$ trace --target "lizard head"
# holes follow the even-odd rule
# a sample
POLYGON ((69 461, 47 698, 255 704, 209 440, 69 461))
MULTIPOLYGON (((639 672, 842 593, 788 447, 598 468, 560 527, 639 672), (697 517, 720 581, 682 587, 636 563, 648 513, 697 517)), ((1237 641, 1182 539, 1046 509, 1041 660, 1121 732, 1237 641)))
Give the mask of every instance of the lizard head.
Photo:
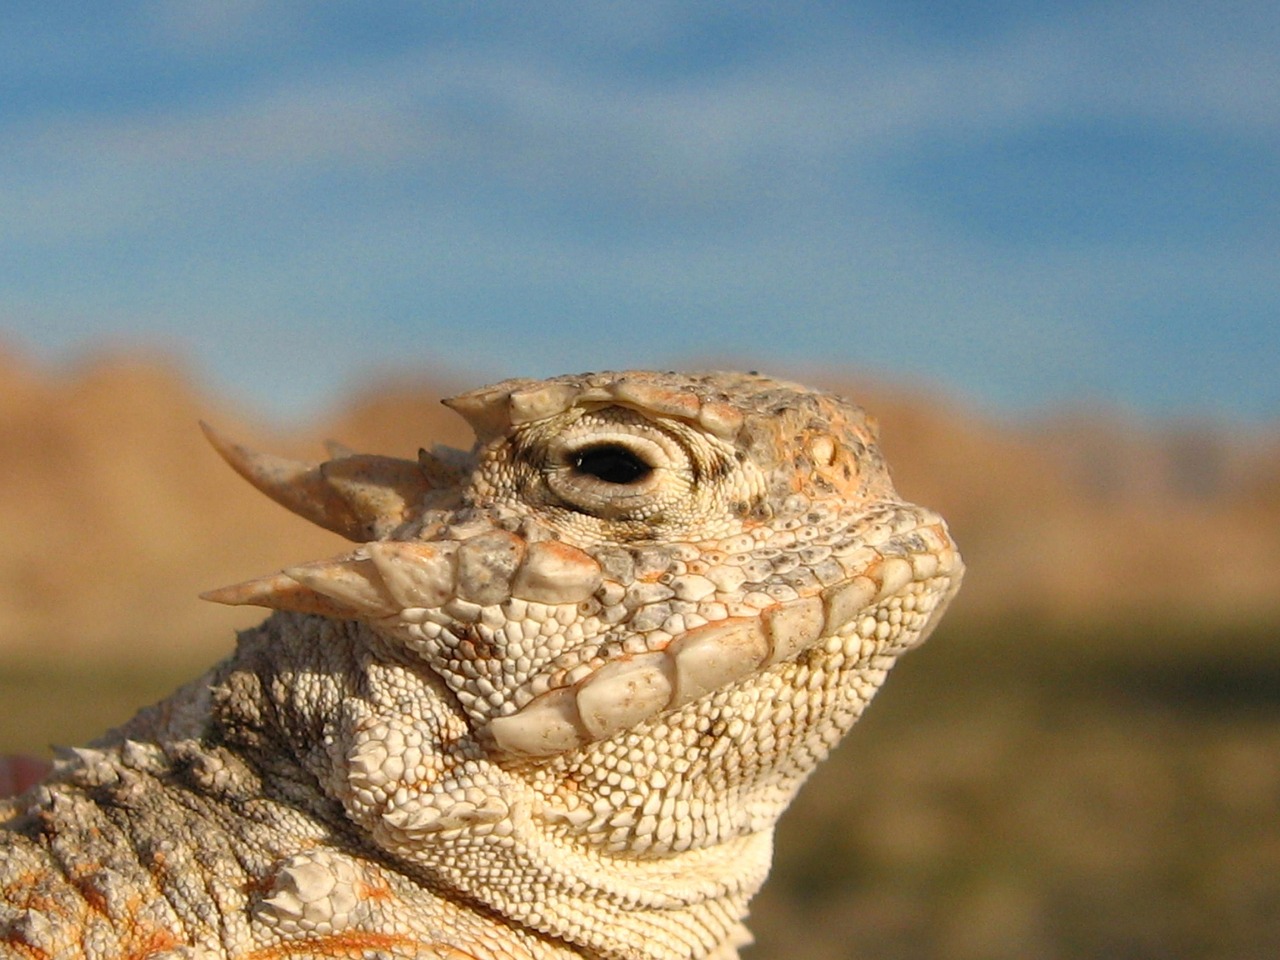
POLYGON ((822 686, 807 702, 787 703, 789 737, 803 743, 803 764, 777 744, 778 764, 811 767, 851 723, 897 654, 923 641, 958 584, 963 567, 940 517, 897 498, 877 445, 875 424, 861 409, 827 393, 754 375, 721 373, 686 375, 628 372, 507 381, 445 401, 474 427, 477 442, 469 452, 438 448, 411 461, 337 451, 334 460, 310 465, 252 453, 207 430, 214 445, 239 473, 286 507, 361 544, 348 554, 205 594, 207 598, 364 621, 426 663, 452 691, 479 743, 500 763, 580 768, 661 728, 678 742, 717 740, 706 752, 749 752, 765 778, 760 737, 782 734, 754 729, 748 720, 784 687, 822 686))
POLYGON ((546 758, 610 737, 821 645, 865 653, 904 649, 924 639, 959 580, 961 565, 941 518, 897 499, 876 443, 876 426, 861 409, 828 394, 750 374, 677 375, 631 372, 506 381, 444 402, 469 421, 478 438, 471 452, 437 448, 412 461, 347 452, 321 464, 300 463, 249 452, 205 427, 212 444, 235 469, 274 499, 308 519, 363 544, 352 553, 204 594, 206 598, 362 620, 402 640, 444 678, 487 741, 502 755, 546 758))

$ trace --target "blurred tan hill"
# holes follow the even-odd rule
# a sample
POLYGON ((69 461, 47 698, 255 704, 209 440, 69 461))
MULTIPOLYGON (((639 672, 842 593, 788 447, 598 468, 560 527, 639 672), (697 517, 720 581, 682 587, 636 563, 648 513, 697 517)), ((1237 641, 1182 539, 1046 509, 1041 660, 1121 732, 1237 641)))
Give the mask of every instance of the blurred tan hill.
MULTIPOLYGON (((70 371, 42 371, 12 354, 0 353, 0 657, 40 657, 89 663, 210 659, 230 648, 232 629, 260 620, 261 611, 231 610, 197 600, 199 591, 347 549, 345 543, 276 507, 233 474, 208 447, 196 425, 199 418, 260 449, 313 459, 323 456, 322 440, 333 437, 356 449, 408 457, 432 442, 467 445, 467 428, 437 400, 472 383, 379 384, 338 412, 284 434, 199 391, 171 360, 143 353, 105 354, 70 371)), ((1159 623, 1225 627, 1280 623, 1280 429, 1245 437, 1211 426, 1147 429, 1105 415, 1078 416, 1013 428, 976 416, 948 398, 866 382, 852 375, 815 378, 860 402, 879 417, 885 449, 903 495, 935 507, 950 519, 971 570, 952 622, 963 626, 1055 623, 1063 630, 1159 623)))

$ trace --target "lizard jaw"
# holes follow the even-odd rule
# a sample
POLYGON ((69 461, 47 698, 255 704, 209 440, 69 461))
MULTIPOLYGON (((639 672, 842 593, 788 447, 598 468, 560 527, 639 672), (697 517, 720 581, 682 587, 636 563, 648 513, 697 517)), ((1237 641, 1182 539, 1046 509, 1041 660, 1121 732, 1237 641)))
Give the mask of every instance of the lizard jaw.
MULTIPOLYGON (((905 556, 877 556, 857 574, 809 596, 770 605, 753 616, 733 616, 687 629, 656 649, 619 653, 589 667, 554 672, 553 679, 532 681, 497 703, 473 702, 471 712, 483 739, 503 757, 545 759, 606 739, 825 643, 855 655, 889 638, 877 611, 897 602, 902 631, 918 642, 938 618, 962 571, 961 562, 941 528, 919 527, 921 549, 905 556)), ((429 663, 439 659, 438 643, 446 631, 457 638, 467 630, 460 616, 513 599, 547 605, 587 602, 602 584, 601 567, 588 553, 558 541, 527 542, 512 533, 491 531, 460 541, 379 541, 365 544, 352 553, 207 593, 204 598, 228 604, 250 604, 368 622, 423 649, 429 663)), ((447 669, 437 671, 461 695, 469 678, 452 677, 447 669)))

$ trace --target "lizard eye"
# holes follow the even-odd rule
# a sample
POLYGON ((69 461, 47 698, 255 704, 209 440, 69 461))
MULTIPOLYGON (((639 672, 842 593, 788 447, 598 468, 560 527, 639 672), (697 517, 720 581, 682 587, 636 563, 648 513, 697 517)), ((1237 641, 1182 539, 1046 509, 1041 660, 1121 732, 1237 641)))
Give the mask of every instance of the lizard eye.
POLYGON ((653 518, 670 498, 687 491, 687 456, 675 440, 645 424, 629 422, 614 414, 610 420, 595 419, 581 422, 576 429, 553 440, 548 457, 544 480, 556 498, 572 509, 606 519, 653 518))
POLYGON ((604 443, 587 447, 577 451, 570 457, 570 463, 578 474, 591 477, 608 484, 625 485, 644 479, 653 473, 654 467, 633 450, 616 443, 604 443))

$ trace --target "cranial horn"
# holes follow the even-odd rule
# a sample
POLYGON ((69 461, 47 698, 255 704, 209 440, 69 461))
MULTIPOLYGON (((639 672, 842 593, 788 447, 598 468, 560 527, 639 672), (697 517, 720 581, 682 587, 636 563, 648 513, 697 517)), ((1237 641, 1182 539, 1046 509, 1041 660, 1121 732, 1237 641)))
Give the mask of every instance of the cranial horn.
POLYGON ((322 527, 356 540, 362 525, 338 491, 325 480, 318 464, 302 462, 254 451, 235 443, 202 421, 200 425, 206 437, 217 452, 235 471, 260 491, 287 509, 322 527))
POLYGON ((255 452, 233 442, 202 421, 201 427, 212 446, 235 471, 266 495, 289 510, 322 527, 359 543, 380 538, 405 521, 409 511, 432 487, 418 463, 373 455, 357 455, 315 464, 255 452))
POLYGON ((511 391, 507 387, 508 381, 497 385, 480 389, 442 400, 443 404, 463 417, 471 427, 479 441, 484 442, 502 435, 512 426, 508 404, 511 391))
POLYGON ((442 401, 445 405, 459 413, 472 427, 481 443, 501 435, 514 426, 555 416, 567 410, 577 400, 585 395, 581 385, 574 382, 546 382, 524 379, 512 379, 442 401))

